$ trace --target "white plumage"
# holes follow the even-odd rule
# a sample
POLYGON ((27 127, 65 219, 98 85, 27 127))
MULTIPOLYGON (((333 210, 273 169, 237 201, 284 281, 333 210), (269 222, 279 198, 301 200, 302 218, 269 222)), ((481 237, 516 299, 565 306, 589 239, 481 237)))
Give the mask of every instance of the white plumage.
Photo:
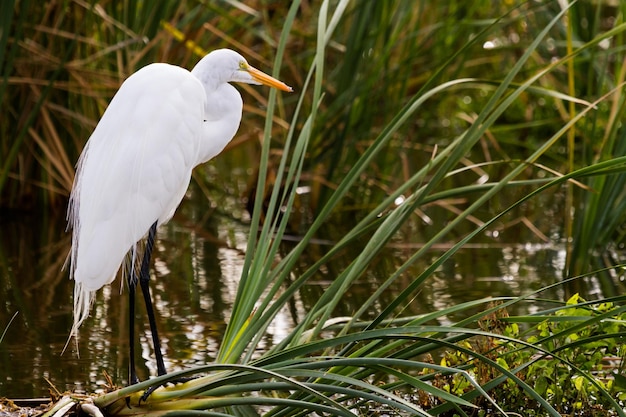
POLYGON ((148 65, 130 76, 122 85, 97 125, 79 159, 68 211, 69 226, 73 229, 70 257, 70 277, 75 280, 73 335, 88 316, 95 292, 114 279, 127 254, 146 234, 154 221, 160 226, 169 220, 180 203, 189 184, 193 168, 219 154, 236 133, 241 119, 243 104, 240 94, 229 82, 264 84, 287 91, 292 90, 281 82, 249 66, 244 58, 234 51, 223 49, 211 52, 200 61, 191 72, 176 66, 160 63, 148 65))

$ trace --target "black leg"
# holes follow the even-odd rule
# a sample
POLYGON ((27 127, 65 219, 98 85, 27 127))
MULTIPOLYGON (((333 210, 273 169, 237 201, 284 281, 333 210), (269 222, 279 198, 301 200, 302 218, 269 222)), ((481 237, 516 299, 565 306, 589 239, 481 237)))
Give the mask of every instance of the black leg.
POLYGON ((157 371, 159 376, 167 374, 165 367, 156 325, 154 310, 150 294, 149 285, 150 279, 149 270, 151 254, 153 249, 155 236, 157 227, 157 221, 150 228, 141 267, 139 280, 143 295, 149 320, 155 354, 157 365, 157 371))
MULTIPOLYGON (((154 310, 150 294, 149 285, 150 280, 149 271, 150 261, 154 243, 157 226, 157 221, 150 228, 143 257, 141 265, 139 280, 147 310, 150 326, 157 365, 157 371, 159 376, 164 375, 167 373, 158 335, 154 310)), ((154 385, 144 391, 139 403, 146 400, 160 385, 154 385)), ((185 382, 194 378, 180 378, 175 382, 185 382)), ((132 287, 133 295, 136 287, 132 287)))
MULTIPOLYGON (((134 267, 129 267, 127 278, 129 287, 129 369, 128 384, 132 385, 139 382, 136 372, 135 361, 135 345, 134 330, 135 308, 135 296, 137 280, 133 277, 134 273, 134 267)), ((131 255, 131 259, 134 259, 135 251, 131 255)))

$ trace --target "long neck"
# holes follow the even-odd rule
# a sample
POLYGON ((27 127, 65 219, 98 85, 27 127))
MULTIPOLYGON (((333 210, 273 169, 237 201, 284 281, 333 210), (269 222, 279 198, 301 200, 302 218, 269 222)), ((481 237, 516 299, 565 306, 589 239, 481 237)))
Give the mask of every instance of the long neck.
POLYGON ((201 141, 198 156, 198 164, 203 163, 218 155, 231 140, 237 132, 242 116, 243 102, 240 94, 233 86, 227 83, 222 83, 217 88, 205 85, 206 96, 205 109, 205 114, 203 124, 203 137, 201 141))

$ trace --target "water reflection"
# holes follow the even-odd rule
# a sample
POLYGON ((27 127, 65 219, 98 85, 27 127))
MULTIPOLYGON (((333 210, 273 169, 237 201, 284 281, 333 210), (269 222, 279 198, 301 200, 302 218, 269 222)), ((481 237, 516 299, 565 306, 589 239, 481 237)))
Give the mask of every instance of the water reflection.
MULTIPOLYGON (((107 372, 117 384, 123 384, 127 377, 128 327, 126 294, 120 295, 119 280, 99 292, 90 317, 81 329, 78 344, 71 343, 65 354, 61 355, 72 323, 71 310, 72 283, 61 269, 70 246, 63 213, 44 215, 29 213, 2 214, 0 242, 0 332, 4 329, 15 312, 19 312, 0 345, 0 397, 34 397, 48 395, 48 380, 58 390, 84 389, 90 392, 98 391, 105 382, 102 372, 107 372)), ((220 208, 208 204, 194 187, 171 223, 160 229, 154 255, 154 284, 153 295, 158 311, 163 347, 169 371, 213 362, 232 309, 243 264, 248 235, 245 212, 228 205, 228 195, 219 195, 220 208)), ((527 245, 483 243, 478 242, 459 251, 451 261, 444 264, 399 313, 409 315, 434 311, 462 302, 489 296, 515 296, 533 291, 559 279, 564 263, 562 249, 548 245, 527 245)), ((361 249, 358 243, 318 271, 317 275, 301 290, 296 300, 277 316, 261 346, 269 346, 282 339, 361 249)), ((335 316, 348 316, 354 313, 391 273, 399 267, 418 247, 408 236, 400 238, 381 253, 358 280, 335 312, 335 316)), ((379 300, 381 309, 387 305, 447 248, 439 247, 411 266, 379 300)), ((138 312, 141 357, 138 374, 143 379, 155 374, 148 328, 141 305, 138 312)), ((596 280, 580 281, 577 288, 559 287, 543 297, 564 299, 577 290, 590 297, 611 293, 616 288, 602 287, 596 280)), ((321 232, 322 243, 311 247, 300 260, 302 271, 328 249, 322 242, 336 240, 342 231, 334 226, 321 232)), ((519 305, 511 314, 526 314, 537 309, 536 304, 519 305)), ((229 190, 234 196, 241 195, 240 190, 229 190)), ((284 251, 294 243, 285 242, 284 251)), ((451 316, 441 321, 459 319, 451 316)))

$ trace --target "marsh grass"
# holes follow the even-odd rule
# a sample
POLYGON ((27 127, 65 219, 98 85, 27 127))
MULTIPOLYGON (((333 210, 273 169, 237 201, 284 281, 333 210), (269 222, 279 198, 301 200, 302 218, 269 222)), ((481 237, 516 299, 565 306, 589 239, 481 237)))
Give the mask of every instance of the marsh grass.
MULTIPOLYGON (((558 416, 569 411, 547 394, 547 384, 526 373, 548 357, 567 375, 583 378, 564 398, 578 395, 578 385, 594 392, 579 403, 588 409, 598 406, 620 417, 623 390, 596 376, 597 367, 583 368, 552 342, 576 339, 575 346, 623 356, 615 344, 593 345, 597 340, 623 338, 624 298, 614 297, 610 310, 579 299, 539 314, 513 318, 496 315, 507 331, 484 324, 509 305, 536 300, 542 291, 515 298, 477 300, 419 317, 401 317, 423 285, 463 246, 510 222, 510 213, 544 193, 566 190, 575 209, 568 223, 572 237, 570 278, 557 286, 602 273, 624 273, 619 260, 609 258, 606 268, 590 268, 592 253, 623 242, 625 148, 620 116, 623 112, 623 5, 575 3, 562 8, 559 2, 507 4, 483 1, 442 3, 426 1, 357 2, 342 0, 315 5, 294 0, 288 11, 260 3, 252 7, 188 3, 177 6, 166 2, 155 12, 138 7, 88 7, 77 0, 64 10, 31 5, 39 25, 26 24, 21 14, 10 18, 14 42, 0 41, 5 59, 2 103, 11 122, 3 125, 0 189, 5 206, 40 198, 52 204, 71 187, 71 164, 117 84, 144 63, 159 59, 190 67, 201 51, 225 44, 240 50, 295 86, 299 94, 288 96, 271 91, 267 100, 252 91, 245 110, 267 120, 261 137, 248 249, 235 303, 215 364, 186 370, 101 396, 93 401, 111 415, 139 413, 194 415, 305 415, 310 412, 349 415, 385 408, 409 415, 472 415, 477 406, 504 416, 532 403, 538 415, 558 416), (413 243, 415 227, 430 216, 447 220, 382 279, 379 289, 350 317, 335 317, 336 308, 367 269, 400 234, 413 243), (325 265, 353 244, 363 248, 331 281, 317 303, 284 339, 258 355, 260 341, 273 319, 325 265), (344 234, 311 265, 295 267, 329 221, 349 224, 344 234), (143 405, 138 404, 142 389, 189 373, 203 376, 190 382, 157 390, 143 405), (390 304, 379 305, 381 292, 402 278, 408 283, 390 304), (291 230, 301 231, 300 241, 287 251, 281 238, 291 230), (616 327, 597 334, 584 333, 583 328, 614 321, 616 327), (307 207, 302 207, 296 190, 302 185, 311 189, 307 207), (410 266, 427 258, 429 266, 415 276, 409 276, 410 266), (449 249, 435 257, 428 249, 447 241, 449 249), (63 31, 64 24, 81 20, 80 30, 63 31), (504 345, 511 362, 493 356, 504 345), (557 330, 543 335, 540 318, 557 330), (505 327, 514 324, 528 327, 523 335, 505 327), (504 191, 513 189, 515 198, 498 200, 504 191), (481 349, 477 341, 492 343, 492 350, 481 349), (595 314, 581 319, 579 313, 586 308, 595 314), (28 50, 37 65, 22 58, 28 50), (595 16, 583 26, 579 16, 595 16), (444 356, 445 364, 429 360, 444 356), (509 395, 494 395, 504 388, 509 395), (261 57, 275 57, 272 64, 261 57)), ((538 238, 549 239, 540 229, 521 219, 538 238)), ((194 177, 202 187, 210 182, 201 170, 194 177)), ((257 140, 250 132, 243 140, 257 140)))

